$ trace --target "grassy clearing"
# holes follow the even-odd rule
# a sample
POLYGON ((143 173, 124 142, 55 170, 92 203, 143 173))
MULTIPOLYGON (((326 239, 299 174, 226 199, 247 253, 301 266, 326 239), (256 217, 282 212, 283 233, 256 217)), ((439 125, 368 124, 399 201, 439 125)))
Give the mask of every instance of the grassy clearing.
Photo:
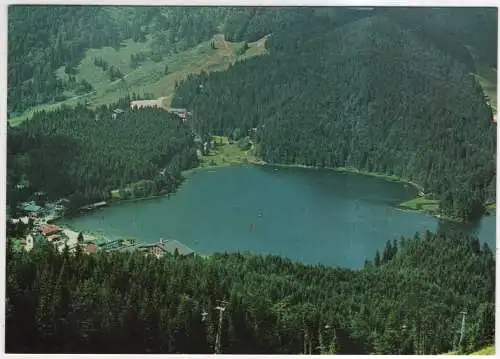
MULTIPOLYGON (((170 106, 175 87, 175 83, 183 80, 190 74, 198 74, 202 71, 209 72, 225 70, 232 64, 245 59, 266 54, 265 43, 266 37, 253 43, 249 43, 249 48, 243 55, 237 55, 244 43, 230 43, 224 40, 223 35, 215 35, 214 38, 185 51, 167 56, 162 61, 154 62, 149 60, 141 63, 136 69, 130 67, 130 54, 149 51, 151 42, 149 37, 145 43, 139 43, 128 40, 123 42, 119 50, 109 47, 98 49, 89 49, 78 67, 77 81, 86 80, 94 87, 95 92, 73 97, 64 101, 52 104, 44 104, 28 110, 22 115, 8 119, 12 126, 16 126, 31 117, 35 111, 44 110, 48 111, 57 109, 62 104, 73 106, 79 103, 86 102, 92 107, 116 102, 119 98, 132 93, 142 94, 146 92, 151 93, 160 100, 165 107, 170 106), (106 72, 94 65, 94 59, 100 57, 111 65, 119 68, 125 76, 124 80, 111 81, 106 72), (164 74, 165 66, 168 66, 168 73, 164 74), (211 45, 212 40, 216 46, 214 50, 211 45)), ((56 70, 56 75, 62 79, 67 79, 64 68, 56 70)))
POLYGON ((17 252, 23 252, 21 251, 25 248, 24 247, 21 242, 21 239, 17 238, 9 238, 9 239, 14 251, 17 252))
MULTIPOLYGON (((469 355, 495 355, 495 347, 494 345, 490 345, 478 351, 468 354, 469 355)), ((450 352, 442 354, 443 355, 464 355, 457 352, 450 352)))
POLYGON ((198 167, 183 172, 183 176, 187 177, 192 174, 201 169, 206 169, 226 167, 244 164, 253 164, 260 163, 260 161, 254 154, 252 149, 248 150, 244 150, 238 147, 236 143, 229 143, 229 139, 224 136, 212 136, 212 137, 216 144, 215 149, 211 149, 209 154, 201 158, 201 162, 198 167))
POLYGON ((216 144, 216 148, 211 150, 207 156, 203 156, 200 165, 201 168, 208 167, 225 167, 233 165, 251 163, 258 160, 251 152, 240 148, 234 143, 230 145, 228 137, 223 136, 212 136, 216 144))
POLYGON ((47 104, 36 106, 28 110, 27 110, 22 114, 21 115, 9 118, 8 120, 11 126, 16 126, 23 122, 32 117, 35 112, 44 110, 47 111, 55 110, 60 107, 62 103, 56 103, 54 104, 47 104))
POLYGON ((427 213, 433 214, 435 215, 439 213, 439 201, 425 198, 425 195, 405 202, 399 205, 400 208, 410 210, 419 211, 423 211, 427 213))
POLYGON ((473 47, 468 45, 465 45, 469 51, 474 61, 476 71, 477 72, 473 74, 478 82, 481 86, 485 95, 488 97, 489 103, 492 108, 495 119, 496 121, 497 99, 497 70, 481 61, 473 47))
POLYGON ((472 355, 495 355, 495 346, 493 345, 489 346, 488 346, 476 352, 469 354, 472 355))
POLYGON ((497 72, 494 68, 481 64, 476 64, 477 71, 476 78, 483 89, 484 92, 487 97, 495 115, 497 111, 497 72))

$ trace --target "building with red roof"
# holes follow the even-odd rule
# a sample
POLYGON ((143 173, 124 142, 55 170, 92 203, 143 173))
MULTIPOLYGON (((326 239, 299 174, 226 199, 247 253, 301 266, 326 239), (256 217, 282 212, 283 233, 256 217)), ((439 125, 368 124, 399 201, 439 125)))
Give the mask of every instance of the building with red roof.
POLYGON ((43 225, 40 229, 40 233, 41 231, 43 235, 47 237, 48 236, 54 235, 62 231, 62 229, 56 225, 52 224, 45 224, 47 225, 43 225))

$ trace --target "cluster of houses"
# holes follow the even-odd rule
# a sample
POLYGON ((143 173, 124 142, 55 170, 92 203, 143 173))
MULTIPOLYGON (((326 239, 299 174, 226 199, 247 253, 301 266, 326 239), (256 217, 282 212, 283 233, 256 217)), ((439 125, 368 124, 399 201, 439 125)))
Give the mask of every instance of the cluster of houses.
MULTIPOLYGON (((64 199, 54 203, 46 203, 43 207, 34 201, 22 203, 20 207, 25 215, 18 218, 12 218, 8 216, 6 224, 15 230, 19 229, 19 234, 24 233, 22 239, 18 240, 14 240, 14 245, 29 252, 37 243, 47 242, 53 244, 61 253, 67 245, 69 251, 74 251, 79 246, 84 252, 89 254, 96 253, 99 249, 106 250, 108 241, 103 240, 100 244, 97 238, 86 236, 87 240, 81 236, 76 232, 69 229, 64 229, 52 223, 48 223, 62 214, 65 200, 64 199)), ((195 251, 175 240, 166 240, 160 239, 159 242, 148 244, 139 243, 125 246, 119 246, 118 250, 138 250, 146 255, 161 258, 167 254, 185 256, 193 255, 195 251)), ((89 210, 100 207, 105 206, 107 202, 100 202, 83 208, 89 210)))
POLYGON ((96 253, 96 246, 92 243, 86 243, 78 240, 78 235, 75 231, 65 230, 54 224, 44 224, 38 227, 36 225, 25 238, 20 241, 21 248, 24 248, 26 251, 30 251, 37 243, 47 242, 55 246, 61 253, 64 249, 66 245, 70 251, 75 251, 77 246, 80 246, 85 253, 96 253))
MULTIPOLYGON (((76 232, 69 229, 64 229, 55 224, 47 222, 47 219, 56 215, 49 210, 55 211, 61 205, 49 205, 49 208, 40 206, 33 201, 21 204, 23 209, 27 215, 19 218, 8 218, 8 224, 23 228, 20 233, 29 233, 19 240, 15 240, 14 245, 29 252, 36 245, 43 242, 47 242, 55 246, 61 253, 67 245, 69 251, 74 251, 78 245, 82 249, 84 253, 91 254, 95 253, 100 249, 106 251, 112 247, 106 245, 110 243, 103 239, 99 244, 99 240, 91 237, 83 238, 76 232)), ((120 245, 114 248, 120 251, 126 250, 127 251, 133 250, 142 252, 147 256, 151 256, 157 258, 162 258, 168 253, 171 255, 187 256, 195 254, 193 250, 176 240, 168 240, 160 239, 160 241, 149 244, 140 243, 129 245, 120 245)), ((103 206, 106 202, 100 202, 89 207, 93 208, 103 206)))
MULTIPOLYGON (((17 244, 27 251, 30 251, 35 245, 44 241, 53 244, 61 253, 67 245, 70 252, 75 251, 77 246, 80 246, 84 253, 91 254, 96 254, 99 248, 104 251, 106 242, 101 243, 101 245, 97 245, 93 240, 87 241, 78 238, 78 233, 70 230, 64 229, 54 224, 44 224, 39 227, 34 229, 17 244)), ((142 252, 147 256, 151 256, 158 259, 162 258, 168 254, 175 256, 189 256, 194 255, 195 251, 176 240, 160 239, 158 242, 147 244, 140 243, 132 245, 115 248, 119 251, 138 251, 142 252)), ((23 217, 19 219, 12 219, 13 222, 18 221, 28 224, 29 217, 23 217)))
POLYGON ((117 249, 119 251, 138 251, 143 253, 147 256, 150 256, 159 259, 164 257, 165 255, 170 254, 170 255, 189 256, 196 254, 192 249, 184 245, 180 242, 176 240, 161 239, 157 242, 151 243, 146 244, 142 243, 122 247, 117 249))
POLYGON ((172 255, 189 256, 194 255, 194 251, 188 247, 176 240, 172 240, 160 239, 159 242, 148 244, 143 244, 138 246, 138 250, 145 252, 147 255, 151 255, 159 259, 163 257, 168 253, 172 255))
MULTIPOLYGON (((47 242, 52 244, 61 252, 66 245, 71 251, 75 250, 76 246, 80 245, 84 251, 89 252, 93 250, 84 243, 79 243, 78 238, 78 233, 70 230, 64 230, 57 225, 48 223, 62 215, 64 211, 67 200, 62 199, 54 203, 46 203, 42 206, 34 200, 22 203, 19 208, 25 215, 18 218, 12 218, 7 215, 7 226, 20 234, 23 233, 23 238, 19 240, 14 240, 14 245, 29 251, 37 244, 43 242, 47 242)), ((35 194, 35 197, 44 197, 42 192, 35 194)))
MULTIPOLYGON (((148 108, 164 108, 170 113, 177 115, 182 121, 187 121, 191 113, 186 110, 188 109, 180 108, 166 108, 162 105, 161 100, 137 100, 135 101, 131 101, 129 106, 133 109, 148 108)), ((120 115, 124 113, 124 110, 118 108, 113 110, 112 115, 112 119, 117 120, 120 115)))
MULTIPOLYGON (((61 228, 54 224, 45 224, 40 227, 39 230, 43 237, 46 241, 52 244, 61 251, 64 247, 67 241, 67 237, 64 233, 61 228)), ((71 243, 67 243, 68 247, 70 247, 71 243)))
POLYGON ((47 203, 43 206, 39 205, 34 201, 25 202, 21 204, 20 209, 30 218, 34 219, 46 216, 56 216, 63 212, 65 208, 64 203, 68 201, 63 199, 54 203, 47 203))

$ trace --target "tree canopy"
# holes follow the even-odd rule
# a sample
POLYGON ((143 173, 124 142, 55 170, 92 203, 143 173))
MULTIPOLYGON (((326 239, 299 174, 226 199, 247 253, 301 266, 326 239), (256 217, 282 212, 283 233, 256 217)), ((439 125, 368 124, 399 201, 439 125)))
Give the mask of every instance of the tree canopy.
POLYGON ((486 101, 481 87, 462 63, 425 41, 414 31, 403 28, 389 17, 377 14, 334 27, 329 16, 303 17, 274 33, 267 41, 269 55, 237 63, 227 71, 189 77, 179 85, 173 100, 174 106, 188 107, 193 113, 193 120, 199 132, 230 136, 236 128, 245 134, 255 127, 258 153, 266 161, 274 163, 299 164, 323 167, 351 167, 363 170, 397 175, 420 184, 431 197, 441 200, 441 209, 446 214, 466 220, 476 219, 484 213, 486 201, 494 201, 496 178, 496 124, 492 122, 492 110, 486 101))
POLYGON ((187 258, 170 256, 157 260, 139 253, 100 252, 94 255, 59 253, 48 244, 37 247, 28 253, 17 253, 9 246, 7 256, 6 352, 45 353, 213 353, 218 320, 217 300, 228 301, 222 324, 222 354, 292 354, 334 351, 340 354, 436 354, 458 349, 462 310, 468 310, 462 350, 467 353, 494 341, 494 317, 495 267, 494 252, 485 244, 482 248, 477 239, 459 231, 440 231, 436 234, 428 232, 421 236, 399 239, 395 253, 383 259, 378 265, 359 270, 335 269, 322 266, 307 266, 278 257, 237 253, 215 254, 207 259, 199 257, 187 258))
MULTIPOLYGON (((111 190, 140 197, 174 190, 182 180, 181 171, 198 165, 195 136, 208 140, 210 135, 226 135, 243 148, 253 147, 266 162, 327 167, 351 167, 366 171, 394 174, 422 185, 427 195, 440 200, 441 212, 470 221, 483 215, 486 202, 496 199, 496 124, 492 124, 492 110, 473 74, 477 60, 496 67, 496 9, 409 9, 293 8, 13 6, 9 8, 8 57, 8 113, 15 114, 37 105, 92 91, 91 83, 74 79, 87 48, 120 47, 123 40, 151 41, 151 51, 126 57, 134 69, 147 58, 156 61, 222 33, 227 40, 249 43, 267 36, 267 55, 233 64, 227 71, 191 76, 177 85, 172 106, 188 108, 192 115, 187 123, 159 108, 131 109, 129 96, 112 105, 91 109, 83 105, 39 112, 18 127, 7 127, 7 199, 12 214, 18 204, 41 190, 51 200, 68 197, 73 208, 112 197, 111 190), (61 66, 68 76, 66 81, 55 75, 61 66)), ((222 322, 221 352, 235 354, 371 354, 434 354, 457 350, 469 352, 493 342, 495 333, 495 253, 476 238, 443 222, 437 231, 389 241, 359 270, 303 265, 284 258, 243 253, 219 253, 206 257, 167 256, 159 261, 138 252, 103 252, 85 256, 79 246, 74 254, 67 249, 60 253, 48 243, 36 243, 30 252, 19 252, 8 242, 6 277, 6 351, 18 353, 212 353, 218 325, 217 300, 228 301, 222 322), (463 310, 467 315, 463 341, 458 345, 463 310)), ((93 64, 105 70, 111 79, 124 78, 123 72, 97 57, 93 64)), ((8 234, 25 236, 34 223, 9 223, 8 234)))
POLYGON ((193 132, 190 127, 177 116, 159 108, 132 109, 128 107, 129 99, 123 99, 120 104, 104 106, 94 111, 81 106, 74 108, 62 108, 56 111, 38 113, 29 121, 8 130, 8 203, 15 206, 20 199, 38 191, 45 191, 52 200, 67 196, 80 204, 109 198, 111 190, 128 188, 134 183, 144 180, 151 180, 141 183, 142 196, 157 194, 162 190, 173 191, 181 180, 181 171, 196 166, 198 162, 193 132), (15 187, 23 177, 29 178, 29 190, 20 190, 15 187), (122 109, 123 112, 113 115, 115 108, 122 109))
POLYGON ((156 58, 165 54, 184 50, 209 39, 217 32, 217 28, 231 12, 231 8, 196 7, 154 7, 138 6, 134 7, 98 6, 37 6, 16 5, 9 8, 8 55, 8 114, 16 114, 36 105, 51 102, 57 102, 71 96, 82 84, 73 83, 71 75, 68 81, 56 77, 55 71, 63 66, 67 74, 74 75, 80 62, 84 57, 87 49, 107 46, 119 49, 123 40, 131 39, 135 41, 145 42, 149 36, 152 40, 151 51, 146 56, 156 58))

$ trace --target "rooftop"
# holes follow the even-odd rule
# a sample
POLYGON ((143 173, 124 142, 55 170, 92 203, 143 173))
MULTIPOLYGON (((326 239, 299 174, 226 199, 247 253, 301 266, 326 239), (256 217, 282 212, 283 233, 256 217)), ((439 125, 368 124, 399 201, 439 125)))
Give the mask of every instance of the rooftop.
POLYGON ((159 247, 168 252, 172 254, 174 254, 176 249, 180 255, 189 255, 193 253, 194 253, 194 251, 180 242, 176 240, 165 240, 153 243, 140 245, 138 248, 149 248, 158 246, 159 247))
POLYGON ((32 202, 28 202, 23 204, 23 208, 25 211, 32 212, 37 212, 41 210, 41 207, 37 205, 36 204, 33 200, 32 202))
POLYGON ((40 230, 45 236, 55 234, 61 231, 62 229, 56 225, 52 224, 46 224, 40 228, 40 230))
POLYGON ((29 222, 29 218, 27 217, 22 217, 18 218, 12 218, 11 220, 13 224, 16 224, 20 222, 20 221, 25 224, 28 224, 29 222))

